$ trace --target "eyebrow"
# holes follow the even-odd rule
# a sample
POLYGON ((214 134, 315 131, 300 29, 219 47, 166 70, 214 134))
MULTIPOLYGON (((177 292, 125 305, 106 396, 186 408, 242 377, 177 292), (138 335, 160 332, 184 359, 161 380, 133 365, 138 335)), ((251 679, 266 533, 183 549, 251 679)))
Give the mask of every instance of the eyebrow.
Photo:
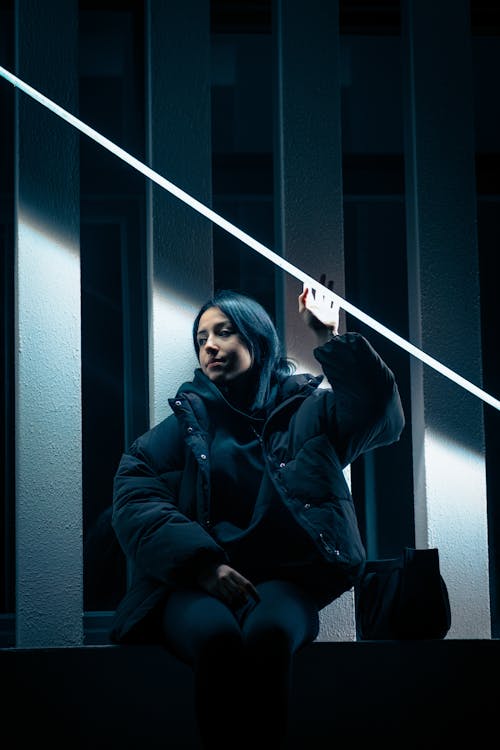
MULTIPOLYGON (((225 321, 221 321, 217 323, 215 323, 214 328, 216 329, 227 326, 230 327, 234 328, 234 325, 227 318, 225 321)), ((207 333, 207 329, 202 329, 198 330, 196 335, 198 336, 201 334, 205 334, 207 333)))

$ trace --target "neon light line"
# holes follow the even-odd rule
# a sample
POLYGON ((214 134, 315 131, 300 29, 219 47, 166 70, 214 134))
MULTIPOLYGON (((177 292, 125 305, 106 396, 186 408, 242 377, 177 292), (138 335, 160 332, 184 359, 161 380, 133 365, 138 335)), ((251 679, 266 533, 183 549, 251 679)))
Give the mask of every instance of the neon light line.
POLYGON ((265 257, 273 263, 308 286, 320 290, 335 303, 356 318, 394 343, 398 346, 496 409, 500 411, 500 401, 406 340, 329 289, 231 223, 115 144, 1 66, 0 75, 6 80, 131 166, 152 181, 185 203, 217 225, 265 257))

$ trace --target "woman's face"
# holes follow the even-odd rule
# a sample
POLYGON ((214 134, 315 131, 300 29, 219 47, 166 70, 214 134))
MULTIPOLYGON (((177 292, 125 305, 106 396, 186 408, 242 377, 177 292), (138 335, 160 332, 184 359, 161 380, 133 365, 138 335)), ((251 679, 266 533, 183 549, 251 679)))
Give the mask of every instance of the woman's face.
POLYGON ((231 322, 218 307, 211 307, 203 313, 198 323, 197 339, 199 347, 199 361, 202 370, 212 382, 218 385, 229 384, 251 369, 252 363, 252 357, 247 347, 242 341, 231 322))

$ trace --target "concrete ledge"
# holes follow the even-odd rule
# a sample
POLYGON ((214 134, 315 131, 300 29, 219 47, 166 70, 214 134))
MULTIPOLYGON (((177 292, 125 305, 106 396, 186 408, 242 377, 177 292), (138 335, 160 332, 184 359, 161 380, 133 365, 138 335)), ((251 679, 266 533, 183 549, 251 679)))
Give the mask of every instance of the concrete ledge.
MULTIPOLYGON (((500 666, 500 640, 448 641, 315 643, 296 656, 291 713, 290 750, 338 747, 339 741, 368 745, 374 749, 445 748, 451 743, 473 742, 475 747, 490 746, 489 735, 497 732, 498 706, 494 685, 500 666)), ((88 646, 80 648, 48 649, 0 649, 2 683, 7 692, 2 731, 7 747, 39 746, 48 742, 50 746, 86 750, 198 750, 192 705, 193 688, 191 671, 159 647, 88 646)), ((270 750, 263 739, 261 750, 270 750)))

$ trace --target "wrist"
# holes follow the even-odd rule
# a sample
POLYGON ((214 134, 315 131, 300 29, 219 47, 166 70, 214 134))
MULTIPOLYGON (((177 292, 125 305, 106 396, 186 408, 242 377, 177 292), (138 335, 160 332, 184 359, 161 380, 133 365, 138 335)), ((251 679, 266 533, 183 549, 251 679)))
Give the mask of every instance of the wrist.
POLYGON ((316 339, 319 345, 321 345, 325 344, 329 341, 331 337, 330 333, 330 329, 329 329, 325 327, 321 330, 319 330, 315 331, 316 339))
POLYGON ((322 330, 316 330, 315 332, 319 345, 325 344, 329 341, 336 337, 337 335, 336 329, 332 327, 323 326, 322 330))

